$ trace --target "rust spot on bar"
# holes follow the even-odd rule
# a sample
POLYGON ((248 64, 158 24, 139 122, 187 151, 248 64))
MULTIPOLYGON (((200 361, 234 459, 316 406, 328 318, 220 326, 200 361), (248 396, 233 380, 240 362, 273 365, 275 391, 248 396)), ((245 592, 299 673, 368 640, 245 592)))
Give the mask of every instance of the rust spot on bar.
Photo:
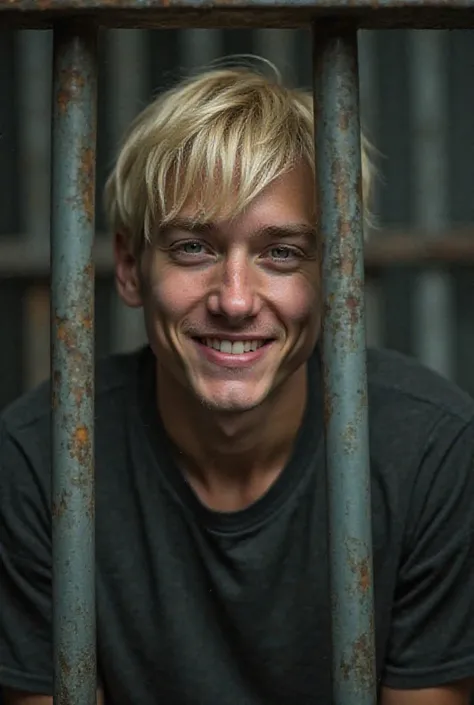
POLYGON ((93 324, 92 318, 90 314, 85 315, 81 313, 79 317, 79 322, 82 327, 88 330, 92 330, 93 324))
MULTIPOLYGON (((81 150, 79 173, 79 183, 80 193, 82 200, 82 208, 88 222, 92 223, 94 218, 95 204, 94 176, 95 168, 95 154, 92 148, 86 147, 81 150)), ((88 140, 89 144, 93 140, 88 140)))
POLYGON ((346 298, 346 307, 349 315, 349 319, 351 328, 355 328, 359 323, 361 316, 361 311, 360 302, 359 298, 351 294, 346 298))
POLYGON ((88 462, 91 448, 90 447, 90 438, 88 428, 84 425, 78 425, 74 431, 71 441, 69 450, 72 457, 82 464, 88 462))
POLYGON ((69 349, 74 347, 74 337, 70 327, 70 323, 68 319, 64 317, 61 317, 56 315, 54 319, 55 324, 56 328, 56 334, 57 340, 65 345, 69 349))
POLYGON ((93 282, 95 273, 93 261, 91 260, 85 267, 83 272, 85 278, 89 279, 90 282, 93 282))
POLYGON ((88 442, 89 435, 87 429, 83 424, 76 429, 75 436, 75 441, 79 444, 83 444, 88 442))
POLYGON ((85 81, 84 77, 78 69, 62 69, 59 74, 59 87, 57 95, 57 102, 59 110, 63 114, 67 111, 71 103, 78 98, 85 85, 85 81))
POLYGON ((59 652, 59 663, 60 667, 61 675, 68 675, 71 673, 71 669, 69 665, 68 661, 63 652, 59 652))
POLYGON ((57 503, 53 502, 52 507, 52 514, 53 518, 61 518, 64 513, 68 508, 68 504, 69 494, 63 493, 57 503))
POLYGON ((339 115, 339 128, 344 131, 348 129, 350 122, 351 117, 348 112, 344 110, 340 110, 339 115))
POLYGON ((360 557, 360 548, 363 547, 361 543, 353 539, 347 541, 346 547, 347 549, 347 562, 351 572, 356 574, 358 590, 352 597, 359 598, 365 598, 365 595, 371 587, 372 581, 371 565, 369 555, 364 555, 360 557))
POLYGON ((339 227, 339 233, 342 238, 352 238, 353 229, 351 221, 341 216, 341 219, 339 227))
POLYGON ((371 576, 368 559, 364 559, 359 563, 358 570, 359 580, 359 584, 360 590, 364 593, 368 591, 371 585, 371 576))
POLYGON ((340 666, 342 677, 346 680, 351 680, 356 686, 358 691, 369 691, 373 686, 372 663, 371 655, 372 653, 372 640, 368 634, 363 633, 353 642, 350 655, 348 661, 342 661, 340 666))
POLYGON ((357 437, 356 428, 353 423, 348 423, 342 435, 342 439, 344 442, 344 452, 348 455, 352 455, 356 450, 356 445, 357 437))

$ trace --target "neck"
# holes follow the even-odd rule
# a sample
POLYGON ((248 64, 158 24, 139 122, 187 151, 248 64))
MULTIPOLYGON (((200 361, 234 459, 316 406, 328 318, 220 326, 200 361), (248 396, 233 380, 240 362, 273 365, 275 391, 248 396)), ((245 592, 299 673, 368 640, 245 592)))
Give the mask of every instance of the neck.
POLYGON ((237 511, 254 502, 268 490, 283 469, 292 451, 294 442, 300 427, 306 404, 307 369, 304 365, 262 404, 256 408, 240 414, 223 414, 207 409, 185 388, 174 383, 158 366, 158 406, 166 430, 177 449, 177 463, 196 493, 204 504, 218 511, 237 511))

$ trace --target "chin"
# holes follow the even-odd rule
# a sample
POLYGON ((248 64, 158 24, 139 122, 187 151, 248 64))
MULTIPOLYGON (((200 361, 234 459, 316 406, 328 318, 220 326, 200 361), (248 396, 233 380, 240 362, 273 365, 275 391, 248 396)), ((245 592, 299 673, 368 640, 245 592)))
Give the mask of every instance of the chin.
POLYGON ((194 389, 196 395, 199 399, 203 406, 212 411, 223 413, 242 413, 254 409, 263 403, 268 397, 270 390, 269 385, 264 388, 260 385, 255 385, 229 384, 222 385, 222 389, 198 389, 194 389))

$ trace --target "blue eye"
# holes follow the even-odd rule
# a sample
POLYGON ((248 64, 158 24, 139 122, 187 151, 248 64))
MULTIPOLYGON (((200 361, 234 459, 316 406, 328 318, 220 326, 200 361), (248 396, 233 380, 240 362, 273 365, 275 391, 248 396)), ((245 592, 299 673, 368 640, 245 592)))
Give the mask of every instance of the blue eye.
POLYGON ((182 244, 181 247, 183 252, 193 255, 202 253, 203 247, 201 243, 195 241, 191 241, 182 244))
POLYGON ((288 260, 291 256, 295 254, 290 248, 282 246, 279 246, 271 248, 270 253, 272 258, 282 260, 288 260))

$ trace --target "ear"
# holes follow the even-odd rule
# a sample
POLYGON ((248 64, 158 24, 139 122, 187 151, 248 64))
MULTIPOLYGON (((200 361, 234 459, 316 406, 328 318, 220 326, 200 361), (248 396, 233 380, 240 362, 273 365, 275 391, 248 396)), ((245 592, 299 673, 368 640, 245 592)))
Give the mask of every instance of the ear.
POLYGON ((138 308, 142 306, 142 302, 139 269, 139 262, 131 248, 128 239, 121 233, 115 233, 114 241, 115 275, 117 290, 120 297, 126 305, 132 308, 138 308))

